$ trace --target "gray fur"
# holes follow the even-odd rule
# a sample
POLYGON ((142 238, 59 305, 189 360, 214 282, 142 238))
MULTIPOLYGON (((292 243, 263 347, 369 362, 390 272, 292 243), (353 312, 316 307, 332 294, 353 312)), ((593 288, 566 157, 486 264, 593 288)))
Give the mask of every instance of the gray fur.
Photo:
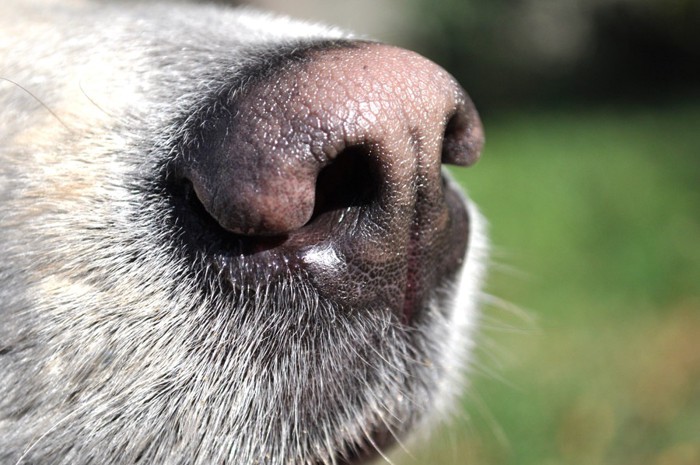
POLYGON ((445 289, 437 289, 423 323, 410 332, 382 308, 340 309, 300 276, 245 285, 233 291, 223 288, 207 266, 182 253, 168 219, 168 206, 155 179, 162 168, 188 137, 186 119, 206 106, 206 97, 234 78, 245 80, 245 70, 261 65, 273 51, 315 41, 350 37, 337 30, 218 7, 179 5, 117 6, 4 0, 0 6, 0 464, 273 464, 332 464, 372 447, 372 431, 381 426, 400 438, 446 405, 458 390, 470 342, 484 252, 481 218, 470 205, 473 230, 462 280, 445 289))

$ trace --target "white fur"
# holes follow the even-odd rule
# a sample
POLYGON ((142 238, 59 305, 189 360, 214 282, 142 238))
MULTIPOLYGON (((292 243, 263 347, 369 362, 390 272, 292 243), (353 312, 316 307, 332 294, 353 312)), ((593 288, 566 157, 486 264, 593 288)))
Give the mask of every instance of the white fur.
MULTIPOLYGON (((484 219, 466 198, 471 230, 465 266, 457 283, 435 291, 421 327, 409 332, 387 307, 349 308, 324 296, 308 281, 291 272, 278 282, 251 283, 245 276, 233 276, 229 281, 244 284, 232 292, 202 256, 186 256, 169 220, 173 210, 154 180, 188 135, 189 117, 208 105, 205 96, 222 89, 248 65, 260 62, 265 53, 317 41, 353 37, 338 30, 252 12, 191 5, 116 5, 84 2, 3 1, 0 5, 0 464, 65 465, 151 463, 201 465, 215 464, 334 464, 357 448, 371 449, 375 428, 401 436, 436 412, 446 412, 462 388, 462 378, 472 347, 487 251, 484 219)), ((302 258, 312 268, 343 271, 344 262, 333 247, 311 247, 302 258)))

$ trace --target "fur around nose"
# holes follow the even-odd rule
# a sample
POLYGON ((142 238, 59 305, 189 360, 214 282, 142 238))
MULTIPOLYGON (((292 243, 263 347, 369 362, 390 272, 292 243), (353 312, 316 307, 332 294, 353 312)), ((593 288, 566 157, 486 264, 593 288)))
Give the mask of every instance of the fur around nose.
MULTIPOLYGON (((299 229, 311 219, 316 201, 316 183, 320 171, 335 160, 342 151, 359 147, 373 158, 379 171, 374 189, 381 194, 386 184, 393 186, 411 185, 419 164, 423 171, 439 173, 440 162, 467 165, 477 161, 483 142, 482 126, 472 103, 454 79, 439 66, 412 52, 381 44, 362 42, 349 42, 343 46, 311 51, 307 60, 293 63, 246 87, 234 97, 225 137, 212 151, 190 165, 188 176, 202 205, 220 225, 231 232, 247 235, 280 235, 299 229)), ((402 201, 399 195, 391 201, 402 201)))

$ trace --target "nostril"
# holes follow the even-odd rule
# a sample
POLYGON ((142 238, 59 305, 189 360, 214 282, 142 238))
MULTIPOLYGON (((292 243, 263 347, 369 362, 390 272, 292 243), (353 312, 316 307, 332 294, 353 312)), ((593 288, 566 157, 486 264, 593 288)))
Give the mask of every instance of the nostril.
MULTIPOLYGON (((227 256, 246 256, 277 248, 287 243, 291 233, 295 236, 294 243, 298 245, 308 240, 320 240, 318 227, 308 238, 304 232, 306 227, 286 234, 262 235, 238 234, 223 227, 218 219, 209 212, 196 190, 192 180, 180 174, 171 173, 167 182, 167 188, 174 203, 176 223, 183 232, 183 239, 190 241, 195 250, 205 249, 208 254, 227 256)), ((355 145, 342 150, 328 165, 321 169, 316 180, 313 214, 307 224, 315 223, 323 228, 328 228, 328 221, 334 221, 340 217, 326 214, 349 209, 355 209, 370 206, 375 202, 380 194, 381 184, 381 175, 377 160, 372 156, 370 147, 363 145, 355 145), (322 217, 324 222, 318 222, 322 217)))
POLYGON ((470 106, 459 105, 457 109, 448 120, 444 132, 441 159, 442 163, 463 166, 469 166, 475 163, 479 158, 484 141, 484 136, 481 124, 475 109, 470 106))
POLYGON ((210 215, 197 195, 191 181, 185 178, 174 177, 168 180, 167 187, 175 209, 174 222, 183 233, 182 239, 186 240, 194 250, 203 250, 210 254, 228 256, 245 256, 276 248, 283 244, 287 239, 287 235, 259 236, 247 236, 234 233, 223 228, 215 218, 210 215))
POLYGON ((325 213, 355 207, 368 206, 375 200, 379 193, 380 180, 378 171, 372 159, 369 148, 361 145, 357 145, 345 149, 328 165, 320 171, 316 183, 314 211, 309 223, 325 213))

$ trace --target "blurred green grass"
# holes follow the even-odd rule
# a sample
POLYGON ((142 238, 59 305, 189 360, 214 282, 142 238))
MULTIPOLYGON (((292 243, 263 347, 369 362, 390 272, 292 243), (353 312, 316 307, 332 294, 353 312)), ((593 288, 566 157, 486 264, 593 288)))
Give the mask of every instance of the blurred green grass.
POLYGON ((482 340, 463 414, 428 447, 412 450, 413 458, 399 453, 398 464, 511 464, 700 465, 700 102, 680 103, 642 107, 574 109, 526 112, 485 121, 487 143, 482 160, 473 168, 453 171, 490 220, 494 260, 487 292, 523 308, 526 317, 502 304, 485 308, 482 340))

